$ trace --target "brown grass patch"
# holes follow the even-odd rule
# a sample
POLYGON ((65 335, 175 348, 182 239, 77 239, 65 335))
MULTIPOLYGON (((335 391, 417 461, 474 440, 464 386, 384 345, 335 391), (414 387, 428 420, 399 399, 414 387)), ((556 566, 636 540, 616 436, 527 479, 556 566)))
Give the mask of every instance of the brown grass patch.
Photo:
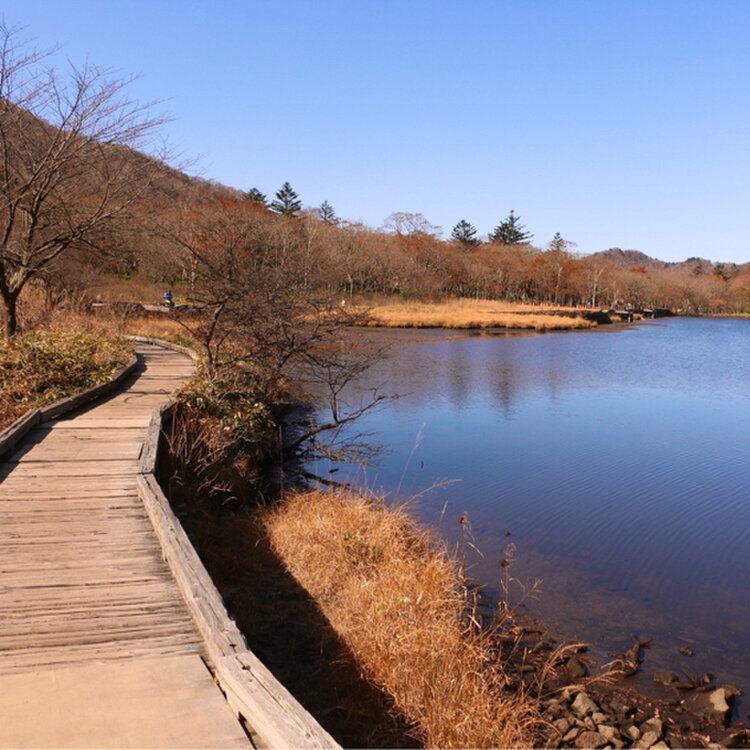
POLYGON ((455 561, 428 534, 421 532, 403 509, 388 508, 379 502, 335 493, 315 491, 290 495, 279 508, 268 512, 267 527, 272 545, 291 573, 317 602, 326 618, 356 656, 368 678, 393 697, 396 708, 414 725, 417 737, 429 747, 512 747, 532 744, 536 713, 524 696, 510 689, 509 681, 492 654, 488 638, 472 626, 468 614, 466 588, 455 561))
POLYGON ((56 319, 53 327, 21 333, 9 340, 0 337, 0 429, 3 429, 29 409, 44 406, 107 380, 130 359, 134 351, 134 345, 120 337, 115 330, 87 316, 69 313, 56 319))
POLYGON ((172 318, 165 314, 154 313, 128 316, 125 327, 130 334, 160 338, 178 343, 195 347, 195 344, 184 326, 172 318))
MULTIPOLYGON (((595 322, 579 316, 574 309, 523 305, 496 301, 456 299, 431 303, 427 302, 391 302, 377 303, 365 309, 369 312, 364 325, 390 327, 480 329, 485 328, 505 328, 543 330, 557 330, 588 329, 596 326, 595 322)), ((361 306, 354 306, 358 311, 361 306)))

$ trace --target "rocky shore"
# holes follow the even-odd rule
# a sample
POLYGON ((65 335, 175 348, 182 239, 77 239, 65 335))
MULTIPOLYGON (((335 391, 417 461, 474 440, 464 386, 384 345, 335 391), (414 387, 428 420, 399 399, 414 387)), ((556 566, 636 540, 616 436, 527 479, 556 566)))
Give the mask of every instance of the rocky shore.
POLYGON ((634 647, 626 654, 618 654, 610 664, 599 666, 588 656, 586 646, 579 644, 561 644, 536 626, 514 627, 500 638, 499 651, 512 654, 508 665, 516 688, 536 696, 545 725, 540 734, 546 746, 569 748, 750 748, 750 733, 744 719, 732 719, 736 700, 742 695, 740 689, 733 685, 715 685, 713 675, 707 674, 697 678, 688 671, 684 680, 672 672, 656 671, 650 686, 635 685, 631 678, 642 669, 642 655, 647 643, 634 640, 634 647))

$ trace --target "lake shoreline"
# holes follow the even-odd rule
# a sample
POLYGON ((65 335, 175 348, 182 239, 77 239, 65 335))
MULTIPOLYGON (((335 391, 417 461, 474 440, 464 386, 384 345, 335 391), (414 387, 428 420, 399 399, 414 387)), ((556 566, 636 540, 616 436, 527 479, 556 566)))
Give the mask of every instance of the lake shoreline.
POLYGON ((643 315, 593 308, 582 308, 547 305, 534 305, 486 300, 456 299, 447 301, 425 302, 403 301, 374 301, 370 306, 357 301, 351 308, 359 318, 355 325, 359 327, 434 329, 458 330, 493 329, 550 331, 587 330, 606 325, 632 322, 642 319, 643 315))
MULTIPOLYGON (((542 703, 544 718, 562 732, 556 744, 561 747, 581 747, 579 739, 584 732, 598 732, 599 726, 614 727, 620 732, 620 745, 606 729, 604 737, 611 747, 746 747, 750 741, 750 732, 738 709, 741 690, 734 685, 715 684, 711 674, 702 675, 692 684, 665 670, 655 670, 648 682, 646 665, 650 640, 640 641, 633 635, 633 647, 626 654, 611 654, 611 661, 603 662, 593 655, 588 644, 575 641, 527 612, 518 612, 517 620, 528 661, 522 660, 514 666, 522 671, 527 663, 544 665, 544 654, 567 646, 569 657, 561 662, 559 672, 550 683, 556 694, 542 703), (580 704, 592 700, 596 707, 587 712, 580 710, 580 704), (657 736, 650 736, 648 744, 642 744, 646 733, 654 731, 657 736), (592 718, 598 710, 601 715, 593 723, 592 718)), ((593 745, 597 740, 589 735, 588 742, 593 745)))
MULTIPOLYGON (((488 657, 496 661, 516 695, 527 696, 529 708, 539 712, 543 724, 535 741, 554 747, 701 747, 712 743, 719 747, 741 746, 748 736, 741 721, 730 722, 732 706, 737 693, 733 686, 713 686, 710 680, 699 686, 680 684, 676 675, 657 672, 662 681, 641 685, 625 675, 641 672, 648 642, 635 642, 631 651, 605 666, 596 662, 585 644, 573 642, 521 610, 512 613, 495 632, 493 622, 497 607, 486 600, 473 617, 484 611, 490 635, 486 645, 488 657), (724 712, 711 703, 719 704, 727 702, 724 712)), ((329 608, 329 592, 349 588, 355 580, 351 607, 365 609, 344 615, 358 622, 370 608, 368 602, 374 595, 373 606, 390 607, 371 589, 380 574, 371 579, 367 571, 382 564, 378 556, 364 562, 364 550, 381 549, 379 536, 369 537, 369 520, 343 534, 343 540, 356 539, 357 564, 350 575, 337 583, 322 581, 320 568, 312 575, 313 585, 306 581, 311 575, 306 561, 312 556, 334 561, 340 552, 340 511, 332 512, 335 522, 321 524, 317 531, 308 531, 318 523, 319 510, 312 510, 309 521, 298 517, 321 500, 312 495, 294 511, 272 511, 271 518, 285 512, 306 528, 293 551, 280 556, 287 570, 295 576, 324 612, 354 654, 371 651, 357 636, 350 641, 348 625, 339 630, 335 623, 342 616, 329 608), (361 575, 361 591, 356 581, 361 575)), ((403 519, 403 509, 373 500, 372 512, 382 517, 393 514, 403 519)), ((424 539, 423 525, 411 519, 406 531, 417 539, 424 539)), ((335 505, 345 501, 340 491, 325 493, 335 505)), ((421 577, 418 566, 407 576, 416 583, 421 577)), ((363 638, 373 638, 371 627, 364 627, 363 638)), ((403 617, 410 621, 409 604, 404 605, 403 617)), ((289 531, 285 528, 276 533, 286 539, 289 531)), ((382 649, 388 641, 380 639, 382 649)), ((361 666, 368 672, 367 662, 361 666)))
MULTIPOLYGON (((428 525, 445 526, 446 537, 454 543, 458 532, 440 509, 450 501, 449 520, 468 509, 486 562, 478 558, 475 578, 492 589, 497 578, 497 560, 506 544, 502 531, 511 529, 519 550, 521 579, 544 578, 544 595, 529 607, 541 621, 591 642, 601 664, 607 661, 607 652, 629 649, 631 632, 654 641, 633 687, 686 700, 710 687, 689 691, 686 669, 694 671, 698 680, 707 672, 716 672, 721 682, 747 688, 742 620, 747 607, 740 595, 748 577, 738 568, 736 539, 746 536, 744 523, 728 529, 717 509, 725 507, 740 511, 747 462, 736 436, 748 390, 740 375, 746 357, 747 327, 733 322, 674 319, 641 325, 597 328, 597 332, 629 331, 621 338, 502 335, 496 344, 483 331, 376 329, 370 333, 382 344, 393 333, 394 350, 370 378, 407 395, 362 426, 387 444, 393 457, 368 473, 369 486, 407 496, 420 494, 440 480, 464 479, 458 488, 446 487, 437 498, 420 500, 420 519, 428 525), (711 467, 729 451, 735 468, 730 485, 711 467), (654 672, 679 672, 674 689, 651 683, 654 672), (691 416, 697 407, 714 415, 714 423, 701 420, 697 438, 691 416), (674 387, 679 365, 691 365, 680 389, 674 387), (677 653, 687 644, 696 650, 692 659, 677 653), (716 553, 696 555, 694 551, 715 549, 716 553)), ((744 719, 748 699, 739 699, 736 712, 744 719)))

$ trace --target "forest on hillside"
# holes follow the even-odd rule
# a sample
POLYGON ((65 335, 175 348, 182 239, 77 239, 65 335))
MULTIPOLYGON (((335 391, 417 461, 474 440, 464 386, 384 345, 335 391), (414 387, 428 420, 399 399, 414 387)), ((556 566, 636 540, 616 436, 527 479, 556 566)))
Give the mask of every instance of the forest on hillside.
POLYGON ((46 279, 55 285, 57 298, 87 299, 95 294, 102 274, 141 275, 160 284, 182 288, 189 298, 208 269, 202 261, 222 250, 236 262, 246 262, 259 271, 273 265, 297 289, 323 300, 365 295, 394 295, 404 298, 439 298, 450 296, 596 308, 672 308, 686 314, 735 314, 750 311, 750 264, 740 266, 693 258, 680 263, 663 263, 636 252, 614 248, 589 256, 575 254, 573 244, 558 237, 542 248, 526 242, 485 241, 469 244, 453 238, 446 240, 420 214, 394 213, 380 229, 336 218, 330 207, 287 210, 256 199, 256 192, 245 193, 191 181, 176 200, 170 200, 159 208, 159 232, 151 222, 110 250, 106 263, 100 258, 65 258, 46 279), (179 224, 184 238, 175 243, 175 234, 167 227, 179 224))
POLYGON ((575 243, 558 235, 538 247, 512 210, 482 242, 468 220, 458 220, 448 239, 421 214, 395 212, 378 229, 337 217, 330 203, 308 209, 287 181, 270 201, 257 187, 245 192, 186 175, 173 167, 158 146, 163 118, 154 115, 151 107, 128 98, 128 79, 113 78, 108 70, 87 65, 63 74, 47 66, 48 52, 31 49, 14 30, 0 25, 0 306, 7 336, 17 330, 25 293, 41 295, 48 310, 63 305, 69 308, 130 293, 132 302, 157 301, 138 298, 138 284, 118 285, 116 281, 137 279, 175 289, 183 299, 207 311, 210 318, 225 319, 241 298, 257 311, 265 299, 264 319, 310 314, 301 305, 320 309, 359 294, 421 299, 456 297, 600 308, 671 308, 684 313, 734 314, 750 311, 750 263, 740 266, 693 258, 669 265, 634 251, 611 249, 589 256, 575 254, 575 243))

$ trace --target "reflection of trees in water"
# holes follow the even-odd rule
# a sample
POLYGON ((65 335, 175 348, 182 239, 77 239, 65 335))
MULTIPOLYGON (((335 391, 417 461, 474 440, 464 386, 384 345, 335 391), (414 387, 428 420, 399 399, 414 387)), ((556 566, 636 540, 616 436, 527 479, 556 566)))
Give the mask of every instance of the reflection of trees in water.
POLYGON ((489 384, 491 392, 493 396, 493 402, 497 404, 498 410, 502 412, 503 416, 507 419, 513 417, 513 410, 514 402, 519 394, 519 384, 521 377, 521 372, 517 366, 507 363, 493 365, 489 384))
POLYGON ((571 379, 568 375, 566 364, 561 357, 558 357, 556 351, 551 351, 548 355, 548 362, 543 374, 546 389, 552 401, 557 401, 561 391, 566 383, 570 385, 571 379))
POLYGON ((446 379, 451 402, 455 406, 464 408, 467 404, 470 385, 476 366, 472 358, 466 356, 465 341, 455 341, 448 349, 449 357, 443 366, 446 371, 446 379))

